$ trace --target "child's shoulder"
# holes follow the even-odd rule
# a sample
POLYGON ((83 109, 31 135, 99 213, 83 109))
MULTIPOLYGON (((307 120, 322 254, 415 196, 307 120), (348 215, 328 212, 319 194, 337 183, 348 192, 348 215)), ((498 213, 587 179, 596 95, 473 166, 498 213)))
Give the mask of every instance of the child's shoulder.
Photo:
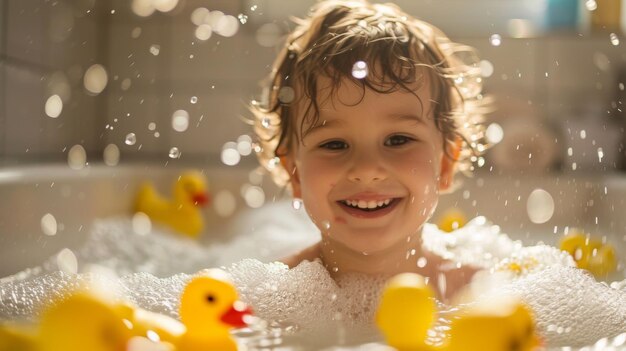
POLYGON ((284 258, 279 261, 285 264, 290 267, 288 268, 293 268, 299 264, 304 261, 313 261, 320 257, 320 244, 319 242, 293 255, 284 258))

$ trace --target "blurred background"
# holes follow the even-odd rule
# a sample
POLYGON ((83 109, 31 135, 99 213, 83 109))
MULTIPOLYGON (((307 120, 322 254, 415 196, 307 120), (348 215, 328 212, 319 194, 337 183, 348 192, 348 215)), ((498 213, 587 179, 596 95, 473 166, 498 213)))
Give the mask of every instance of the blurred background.
MULTIPOLYGON (((85 157, 88 163, 107 161, 112 164, 134 160, 205 164, 219 163, 224 144, 250 132, 246 104, 261 94, 260 82, 266 75, 287 30, 293 27, 288 16, 304 16, 314 1, 244 0, 1 0, 0 13, 0 166, 49 162, 67 162, 69 156, 85 157)), ((454 40, 474 46, 480 51, 486 92, 496 97, 497 109, 489 118, 504 130, 505 139, 479 164, 503 172, 587 171, 612 172, 623 167, 624 150, 626 53, 623 30, 626 25, 626 6, 619 0, 408 0, 395 2, 410 14, 437 25, 454 40)), ((498 126, 493 127, 491 140, 500 140, 498 126)), ((252 155, 241 162, 252 165, 255 161, 252 155)))

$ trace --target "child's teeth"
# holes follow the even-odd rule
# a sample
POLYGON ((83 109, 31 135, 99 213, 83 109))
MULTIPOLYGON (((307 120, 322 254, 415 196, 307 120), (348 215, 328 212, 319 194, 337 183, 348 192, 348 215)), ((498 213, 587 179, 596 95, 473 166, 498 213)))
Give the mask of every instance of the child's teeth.
POLYGON ((360 208, 368 208, 367 202, 363 200, 359 200, 357 206, 360 208))
POLYGON ((368 208, 372 209, 377 207, 378 205, 376 201, 370 201, 367 203, 368 207, 368 208))
POLYGON ((384 205, 384 201, 380 201, 378 202, 377 203, 378 208, 379 207, 384 205))
POLYGON ((386 199, 383 203, 385 204, 383 205, 388 205, 390 203, 390 199, 386 199))

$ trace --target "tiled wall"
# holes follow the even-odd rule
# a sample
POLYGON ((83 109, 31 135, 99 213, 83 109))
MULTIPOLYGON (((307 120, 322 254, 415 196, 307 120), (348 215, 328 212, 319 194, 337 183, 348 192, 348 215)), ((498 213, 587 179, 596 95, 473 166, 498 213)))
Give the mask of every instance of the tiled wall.
POLYGON ((2 44, 0 58, 2 102, 0 121, 0 163, 5 164, 42 161, 62 158, 66 147, 81 143, 89 153, 97 152, 101 144, 97 137, 96 128, 97 121, 102 119, 101 111, 102 103, 95 97, 86 96, 83 89, 82 76, 85 69, 103 55, 104 47, 98 44, 103 33, 101 19, 92 12, 98 12, 96 7, 85 7, 86 1, 76 1, 71 3, 30 0, 20 1, 10 0, 2 2, 2 44), (64 101, 62 114, 56 119, 45 116, 44 109, 46 99, 53 94, 59 94, 64 101), (90 8, 92 13, 86 13, 90 8))
MULTIPOLYGON (((288 22, 281 12, 302 16, 310 1, 286 2, 271 0, 193 0, 181 1, 174 11, 142 18, 132 13, 129 0, 98 1, 90 8, 91 1, 57 1, 54 9, 51 2, 40 0, 4 0, 4 33, 1 59, 0 164, 26 161, 63 160, 69 147, 80 143, 88 150, 90 161, 101 161, 101 150, 112 142, 122 151, 122 161, 153 159, 174 162, 218 162, 222 144, 250 131, 241 118, 250 118, 245 105, 260 92, 259 81, 266 75, 277 49, 259 46, 255 33, 260 25, 273 21, 284 29, 288 22), (196 39, 190 17, 192 11, 201 6, 235 16, 243 14, 249 17, 235 36, 227 38, 214 34, 207 42, 196 39), (51 93, 50 83, 60 77, 68 83, 71 94, 59 118, 53 120, 43 113, 45 100, 51 93), (109 77, 107 88, 97 96, 88 95, 82 86, 82 73, 94 62, 106 66, 109 77), (183 132, 173 131, 170 116, 180 108, 190 114, 189 128, 183 132), (68 34, 55 27, 69 12, 75 22, 68 34), (171 147, 177 147, 182 153, 181 159, 173 160, 167 156, 171 147), (134 132, 137 140, 134 145, 126 145, 125 137, 134 132), (51 35, 68 36, 59 42, 54 41, 51 35), (148 129, 149 123, 155 123, 156 130, 148 129)), ((518 167, 530 171, 547 167, 569 169, 576 163, 579 170, 613 168, 608 161, 617 159, 617 141, 623 134, 624 121, 608 117, 618 89, 617 70, 626 68, 626 39, 620 34, 621 44, 612 46, 608 32, 579 34, 571 32, 530 39, 510 39, 505 34, 501 46, 495 47, 488 42, 490 28, 503 34, 505 10, 499 3, 484 0, 484 8, 456 3, 458 11, 475 11, 476 16, 443 16, 447 12, 428 1, 423 1, 426 10, 416 14, 413 2, 400 2, 410 13, 428 18, 458 41, 475 46, 483 57, 494 64, 494 74, 487 80, 485 91, 497 97, 497 109, 490 117, 512 133, 490 158, 504 170, 518 167), (485 14, 471 31, 458 24, 478 16, 485 14), (597 148, 603 146, 605 164, 597 162, 597 148), (589 138, 580 139, 582 129, 589 133, 589 138), (574 147, 574 156, 567 156, 568 147, 574 147)), ((539 16, 527 2, 518 2, 517 16, 539 16)))

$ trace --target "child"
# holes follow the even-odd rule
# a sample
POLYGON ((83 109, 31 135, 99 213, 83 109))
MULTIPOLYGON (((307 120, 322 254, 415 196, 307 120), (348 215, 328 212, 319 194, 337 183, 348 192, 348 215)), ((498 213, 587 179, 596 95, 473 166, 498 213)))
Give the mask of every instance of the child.
POLYGON ((283 261, 292 268, 304 260, 320 259, 333 277, 348 272, 389 275, 404 272, 416 272, 428 278, 443 298, 447 298, 468 282, 476 268, 458 265, 423 249, 421 243, 421 230, 436 208, 439 192, 450 190, 456 169, 471 170, 470 158, 475 156, 486 147, 482 141, 482 104, 480 71, 472 48, 453 43, 435 27, 411 17, 392 4, 371 4, 364 0, 325 0, 313 7, 309 17, 298 22, 275 62, 265 100, 252 104, 260 147, 258 157, 278 184, 289 186, 296 201, 302 200, 309 216, 322 233, 321 242, 283 261), (471 58, 472 62, 462 62, 463 57, 471 58))

